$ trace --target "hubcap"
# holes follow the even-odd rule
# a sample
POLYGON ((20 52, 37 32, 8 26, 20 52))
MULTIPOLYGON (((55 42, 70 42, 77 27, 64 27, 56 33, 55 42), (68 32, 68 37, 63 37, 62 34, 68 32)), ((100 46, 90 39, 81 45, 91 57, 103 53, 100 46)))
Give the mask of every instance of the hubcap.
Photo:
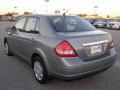
POLYGON ((34 71, 35 75, 38 80, 42 80, 43 76, 43 69, 39 61, 36 61, 34 64, 34 71))
POLYGON ((8 53, 9 48, 7 43, 5 43, 5 51, 7 55, 8 53))

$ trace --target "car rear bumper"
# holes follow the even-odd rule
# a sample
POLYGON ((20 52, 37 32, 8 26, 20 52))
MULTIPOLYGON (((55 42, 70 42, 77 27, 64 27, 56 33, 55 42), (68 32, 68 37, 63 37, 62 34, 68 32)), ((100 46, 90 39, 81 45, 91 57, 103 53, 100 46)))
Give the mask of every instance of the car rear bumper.
POLYGON ((89 62, 81 62, 81 64, 77 66, 70 66, 70 65, 66 67, 59 66, 57 69, 57 70, 56 74, 54 71, 53 76, 63 79, 68 80, 79 78, 82 76, 96 72, 109 68, 114 64, 116 57, 116 53, 114 49, 111 50, 111 55, 108 56, 104 58, 89 62))

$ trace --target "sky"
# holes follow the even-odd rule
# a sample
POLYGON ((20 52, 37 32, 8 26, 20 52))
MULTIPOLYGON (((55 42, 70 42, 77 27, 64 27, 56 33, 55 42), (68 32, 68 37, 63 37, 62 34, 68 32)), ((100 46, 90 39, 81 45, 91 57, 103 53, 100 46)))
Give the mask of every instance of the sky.
POLYGON ((61 10, 61 12, 63 12, 63 8, 67 9, 65 10, 69 9, 69 13, 74 14, 85 13, 90 14, 94 14, 96 10, 96 13, 100 15, 105 16, 109 14, 113 16, 120 16, 120 0, 51 0, 47 3, 45 3, 45 0, 0 0, 1 3, 0 8, 0 13, 3 13, 15 11, 18 13, 23 13, 21 12, 27 11, 35 13, 46 13, 46 10, 47 8, 49 13, 53 13, 56 10, 61 10), (95 9, 94 6, 98 6, 99 7, 95 9), (18 7, 16 8, 13 7, 18 7))

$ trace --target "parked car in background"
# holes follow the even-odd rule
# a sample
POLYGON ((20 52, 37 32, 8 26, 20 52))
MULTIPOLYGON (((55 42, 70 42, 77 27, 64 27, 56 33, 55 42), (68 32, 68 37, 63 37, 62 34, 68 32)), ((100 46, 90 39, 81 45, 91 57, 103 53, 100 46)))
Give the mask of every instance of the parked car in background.
POLYGON ((16 16, 9 16, 8 19, 10 21, 17 21, 18 19, 18 17, 16 16))
POLYGON ((9 19, 5 16, 1 16, 1 21, 7 21, 9 19))
POLYGON ((19 16, 9 16, 1 15, 0 18, 1 21, 17 21, 19 18, 19 16))
POLYGON ((98 21, 93 24, 96 28, 107 28, 107 25, 110 21, 110 19, 99 19, 98 21))
POLYGON ((14 53, 20 56, 26 60, 32 65, 34 73, 36 80, 40 83, 44 83, 48 81, 49 76, 56 77, 63 79, 68 80, 79 78, 84 75, 91 74, 103 71, 109 68, 114 64, 116 56, 116 52, 115 51, 113 42, 112 37, 109 33, 102 31, 98 30, 92 25, 85 20, 79 17, 80 16, 57 15, 31 15, 20 18, 17 22, 11 29, 9 28, 6 33, 4 40, 4 44, 5 52, 8 55, 13 55, 14 53))
POLYGON ((90 19, 86 19, 89 23, 93 24, 99 20, 95 18, 88 18, 90 19))
POLYGON ((107 24, 107 28, 110 29, 115 29, 120 30, 120 18, 116 19, 113 19, 107 24))

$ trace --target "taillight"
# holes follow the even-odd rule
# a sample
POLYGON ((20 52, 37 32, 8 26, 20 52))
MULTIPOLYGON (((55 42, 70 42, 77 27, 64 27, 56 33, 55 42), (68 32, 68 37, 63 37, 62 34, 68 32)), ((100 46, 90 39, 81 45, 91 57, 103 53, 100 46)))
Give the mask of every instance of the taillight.
POLYGON ((114 44, 112 39, 110 43, 109 42, 109 47, 112 48, 114 47, 114 44))
POLYGON ((77 55, 75 51, 71 45, 66 41, 63 41, 57 45, 55 49, 56 54, 61 57, 76 57, 77 55))

